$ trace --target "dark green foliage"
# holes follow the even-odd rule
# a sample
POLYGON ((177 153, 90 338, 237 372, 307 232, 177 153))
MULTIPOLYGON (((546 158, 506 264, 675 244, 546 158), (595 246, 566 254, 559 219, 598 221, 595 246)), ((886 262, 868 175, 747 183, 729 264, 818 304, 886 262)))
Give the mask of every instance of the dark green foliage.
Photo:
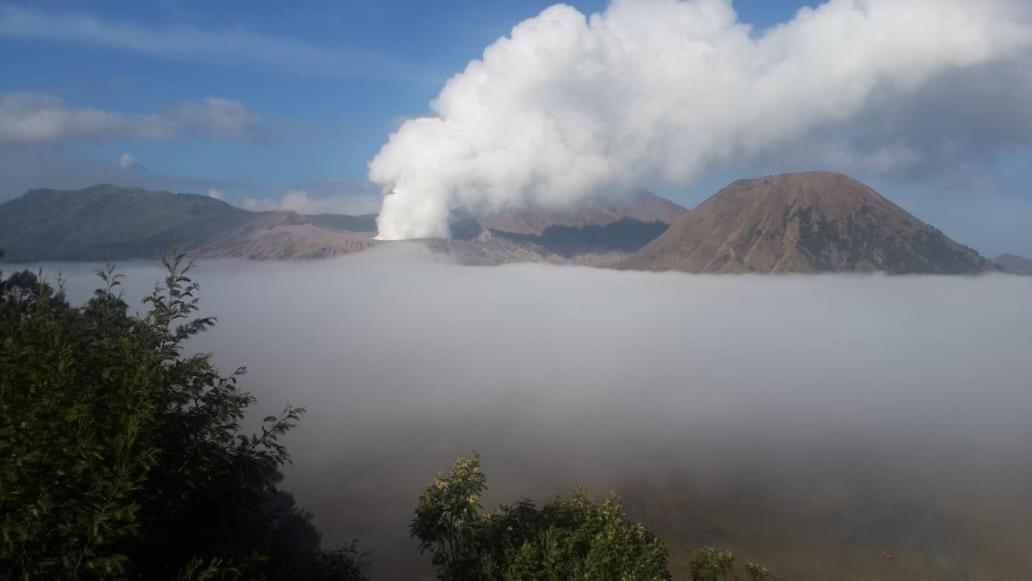
POLYGON ((765 568, 754 563, 747 562, 740 573, 735 566, 735 555, 730 551, 718 551, 710 547, 704 547, 695 554, 689 566, 692 581, 776 581, 775 577, 765 568))
POLYGON ((718 551, 708 546, 699 551, 690 563, 691 577, 693 581, 720 581, 727 578, 732 573, 734 562, 734 555, 729 551, 718 551))
POLYGON ((430 551, 441 579, 452 580, 483 579, 544 579, 639 580, 668 579, 667 556, 663 543, 641 525, 628 520, 618 499, 611 497, 599 504, 582 492, 567 498, 556 497, 539 509, 526 500, 487 512, 482 511, 479 500, 486 487, 486 478, 480 470, 479 458, 475 455, 456 460, 450 474, 440 475, 422 493, 411 528, 412 535, 418 539, 421 551, 430 551))
POLYGON ((448 476, 438 475, 433 483, 425 489, 420 498, 415 517, 410 528, 412 536, 420 540, 420 552, 430 550, 433 555, 433 563, 442 573, 442 579, 459 579, 472 578, 473 573, 481 571, 481 562, 483 523, 480 498, 486 487, 486 476, 481 472, 478 456, 467 458, 458 458, 448 476))
POLYGON ((138 504, 134 493, 144 484, 147 473, 156 463, 159 451, 141 435, 153 427, 157 413, 155 398, 163 363, 154 329, 117 315, 125 306, 110 290, 118 283, 111 279, 108 290, 101 291, 82 309, 71 309, 60 294, 26 271, 0 282, 0 528, 0 560, 5 576, 43 579, 120 573, 126 566, 126 555, 107 549, 138 534, 138 504))
POLYGON ((26 271, 0 279, 0 579, 40 580, 97 578, 182 579, 361 579, 364 561, 352 546, 324 553, 310 516, 296 507, 292 496, 278 489, 281 467, 289 458, 280 438, 297 422, 304 410, 292 408, 265 420, 259 434, 241 435, 239 423, 254 399, 236 386, 243 369, 224 377, 213 367, 210 354, 185 355, 184 341, 214 324, 213 318, 196 318, 198 286, 191 281, 181 255, 166 261, 168 276, 146 301, 149 312, 133 316, 118 292, 119 278, 111 269, 100 273, 105 285, 82 307, 71 307, 61 293, 26 271))

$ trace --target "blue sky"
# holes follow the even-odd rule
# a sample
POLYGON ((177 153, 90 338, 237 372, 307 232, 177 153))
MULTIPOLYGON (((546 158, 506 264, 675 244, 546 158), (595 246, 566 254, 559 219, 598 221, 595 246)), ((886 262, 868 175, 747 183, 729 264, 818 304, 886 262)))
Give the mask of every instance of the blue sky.
MULTIPOLYGON (((170 108, 180 102, 213 96, 236 100, 279 130, 276 139, 261 143, 127 140, 75 144, 75 154, 100 162, 114 163, 123 151, 131 151, 151 172, 228 182, 287 187, 322 181, 363 181, 366 165, 401 118, 422 114, 448 78, 519 21, 533 16, 552 3, 541 1, 495 2, 461 1, 434 3, 387 0, 359 0, 346 2, 313 2, 299 10, 280 3, 228 2, 36 2, 5 5, 12 9, 48 17, 85 17, 97 21, 117 35, 120 25, 174 37, 186 29, 216 37, 227 31, 246 32, 258 42, 272 38, 323 56, 325 61, 276 63, 214 55, 202 58, 184 57, 171 50, 157 55, 94 42, 0 36, 0 52, 14 57, 0 60, 0 91, 58 95, 70 105, 123 112, 147 113, 170 108)), ((803 3, 755 1, 738 4, 742 17, 764 25, 789 16, 803 3)), ((603 9, 604 1, 573 2, 583 13, 603 9)))
MULTIPOLYGON (((0 3, 0 94, 33 94, 33 108, 41 96, 60 99, 59 110, 94 109, 124 117, 99 130, 84 120, 77 132, 0 143, 0 153, 8 162, 0 167, 0 200, 34 186, 74 187, 105 180, 200 192, 216 188, 237 204, 247 197, 273 200, 290 190, 305 190, 315 197, 356 195, 368 202, 376 191, 366 183, 367 164, 403 119, 428 113, 428 105, 449 78, 520 21, 535 16, 551 2, 525 0, 504 2, 458 1, 429 3, 392 0, 305 3, 300 9, 287 3, 157 1, 88 1, 0 3), (222 130, 201 127, 225 112, 204 101, 213 97, 241 106, 222 130), (160 139, 136 127, 162 123, 160 139), (119 156, 129 151, 138 164, 119 168, 119 156)), ((985 252, 1012 250, 1032 254, 1032 229, 1027 147, 1018 147, 986 164, 993 186, 979 195, 954 191, 942 194, 940 184, 864 175, 876 186, 897 192, 904 205, 985 252)), ((806 2, 758 0, 735 1, 740 19, 762 29, 791 18, 806 2)), ((734 168, 708 174, 693 187, 663 193, 690 206, 719 187, 734 168)), ((605 9, 605 1, 571 2, 585 14, 605 9)))

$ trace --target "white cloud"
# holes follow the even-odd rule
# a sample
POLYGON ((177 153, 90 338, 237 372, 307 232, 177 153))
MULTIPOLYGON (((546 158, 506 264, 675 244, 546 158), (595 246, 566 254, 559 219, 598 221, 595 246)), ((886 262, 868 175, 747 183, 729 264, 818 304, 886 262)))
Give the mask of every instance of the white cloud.
MULTIPOLYGON (((713 167, 783 154, 789 146, 809 145, 809 136, 838 128, 842 136, 824 160, 879 171, 898 171, 903 167, 924 162, 936 144, 920 144, 920 131, 900 113, 927 87, 947 74, 1013 63, 994 78, 1032 67, 1032 6, 1020 0, 831 0, 816 8, 804 8, 790 21, 761 33, 739 20, 729 0, 616 0, 603 12, 586 17, 571 6, 556 5, 515 27, 510 36, 497 41, 448 82, 432 105, 435 116, 405 121, 369 164, 369 179, 387 191, 380 219, 380 237, 389 239, 448 235, 449 210, 460 205, 478 214, 510 206, 559 206, 573 204, 589 196, 623 190, 646 180, 685 186, 713 167), (877 131, 850 124, 885 116, 877 131)), ((938 143, 971 139, 980 120, 973 118, 955 134, 941 136, 938 143)), ((980 106, 977 100, 965 104, 965 110, 980 106)))
POLYGON ((262 134, 257 117, 248 111, 241 102, 220 98, 210 97, 198 102, 187 102, 180 105, 173 111, 173 117, 186 127, 202 128, 210 132, 213 136, 223 139, 247 139, 260 138, 262 134))
POLYGON ((133 154, 126 152, 119 157, 119 166, 124 170, 131 170, 136 169, 141 170, 145 169, 143 165, 139 163, 133 154))
POLYGON ((311 195, 305 190, 290 190, 278 200, 262 198, 246 197, 243 202, 244 208, 253 211, 273 211, 278 210, 295 212, 309 215, 326 213, 356 215, 375 213, 380 201, 379 196, 359 195, 341 195, 317 197, 311 195))
POLYGON ((233 139, 252 140, 264 138, 265 134, 257 117, 251 113, 239 102, 213 97, 194 102, 184 102, 166 113, 132 114, 105 111, 92 107, 72 107, 56 96, 31 93, 0 93, 0 141, 23 143, 39 143, 75 140, 133 139, 160 140, 183 136, 200 136, 218 139, 233 139))
POLYGON ((291 72, 340 74, 376 78, 386 78, 422 82, 430 80, 425 70, 379 55, 343 48, 323 48, 292 39, 258 34, 241 29, 205 30, 187 26, 151 28, 124 21, 107 20, 84 14, 56 14, 10 6, 0 7, 0 37, 93 45, 145 54, 162 58, 211 64, 251 65, 291 72))
POLYGON ((169 120, 157 115, 129 115, 109 112, 90 107, 70 108, 59 97, 27 93, 0 93, 0 141, 31 143, 104 137, 129 137, 145 139, 163 139, 171 136, 175 131, 169 120))
POLYGON ((225 199, 225 193, 221 190, 212 188, 207 191, 208 196, 212 198, 217 200, 224 201, 225 199))

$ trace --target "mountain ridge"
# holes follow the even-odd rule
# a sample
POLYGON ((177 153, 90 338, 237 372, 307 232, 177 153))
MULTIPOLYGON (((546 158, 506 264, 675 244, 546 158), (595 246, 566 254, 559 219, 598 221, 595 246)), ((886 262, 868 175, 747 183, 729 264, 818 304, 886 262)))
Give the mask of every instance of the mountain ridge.
POLYGON ((668 230, 637 252, 618 264, 618 268, 640 270, 672 270, 695 273, 862 272, 885 272, 891 274, 968 274, 995 270, 995 266, 973 250, 954 241, 866 185, 848 176, 831 172, 801 172, 734 181, 679 219, 668 230))
MULTIPOLYGON (((375 221, 368 216, 322 215, 308 216, 289 211, 252 212, 204 195, 147 190, 110 184, 98 184, 78 190, 34 189, 0 205, 0 247, 5 250, 4 261, 151 259, 175 247, 190 253, 204 249, 203 256, 252 256, 241 244, 282 227, 315 224, 328 231, 349 227, 357 231, 375 221)), ((334 254, 334 247, 320 248, 321 255, 334 254)), ((279 252, 280 257, 293 257, 289 253, 279 252)))
POLYGON ((671 223, 689 210, 667 199, 656 195, 643 188, 623 198, 611 198, 588 201, 572 208, 561 210, 531 209, 514 209, 504 210, 487 215, 479 220, 484 227, 495 232, 504 232, 512 235, 543 236, 549 228, 582 228, 590 226, 605 226, 624 220, 632 220, 643 223, 671 223))
MULTIPOLYGON (((642 190, 622 199, 594 201, 567 210, 508 210, 479 218, 458 212, 453 229, 456 238, 420 240, 431 250, 468 265, 493 265, 521 262, 585 265, 640 270, 675 270, 700 273, 861 272, 964 274, 1020 268, 1015 260, 1001 256, 1001 267, 953 240, 867 186, 845 175, 828 172, 807 172, 736 180, 691 210, 642 190)), ((297 259, 321 258, 356 252, 386 242, 375 240, 376 215, 301 214, 285 210, 252 212, 203 195, 162 192, 100 184, 80 190, 35 189, 0 205, 0 260, 11 262, 58 260, 152 259, 175 246, 198 258, 297 259)))
MULTIPOLYGON (((252 212, 207 196, 100 184, 79 190, 35 189, 0 205, 0 248, 6 249, 5 261, 150 259, 176 247, 198 258, 297 259, 323 258, 360 251, 382 242, 375 240, 376 215, 304 214, 283 210, 252 212)), ((560 211, 531 210, 502 212, 480 219, 464 216, 458 239, 423 241, 432 251, 448 255, 465 264, 488 265, 527 261, 607 265, 648 243, 686 209, 643 190, 627 198, 588 203, 576 209, 560 211)))
POLYGON ((1006 272, 1013 274, 1024 275, 1032 275, 1032 260, 1021 256, 1005 253, 994 258, 993 262, 1006 272))

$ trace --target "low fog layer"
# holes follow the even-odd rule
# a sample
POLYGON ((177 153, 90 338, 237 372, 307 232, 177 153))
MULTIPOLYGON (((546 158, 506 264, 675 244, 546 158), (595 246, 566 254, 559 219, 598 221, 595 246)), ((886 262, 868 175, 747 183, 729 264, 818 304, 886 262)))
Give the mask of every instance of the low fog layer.
MULTIPOLYGON (((214 351, 221 368, 249 367, 243 385, 260 398, 256 416, 276 412, 286 403, 305 406, 309 414, 287 441, 295 459, 285 482, 321 526, 328 542, 356 537, 372 555, 376 577, 410 577, 430 571, 406 531, 420 488, 459 454, 480 451, 491 488, 488 503, 564 493, 581 484, 600 494, 616 489, 632 514, 667 540, 676 573, 683 575, 684 549, 709 544, 736 549, 790 579, 842 577, 842 571, 857 571, 857 578, 1016 578, 1032 564, 1032 420, 1032 279, 997 275, 974 278, 851 276, 690 276, 527 265, 479 268, 448 265, 415 246, 400 244, 337 260, 306 263, 202 263, 196 270, 204 311, 219 315, 219 325, 194 343, 198 349, 214 351), (881 549, 894 551, 896 561, 882 559, 881 549)), ((128 293, 139 297, 161 274, 154 266, 126 265, 128 293)), ((62 266, 72 296, 82 298, 95 281, 85 264, 62 266)))

